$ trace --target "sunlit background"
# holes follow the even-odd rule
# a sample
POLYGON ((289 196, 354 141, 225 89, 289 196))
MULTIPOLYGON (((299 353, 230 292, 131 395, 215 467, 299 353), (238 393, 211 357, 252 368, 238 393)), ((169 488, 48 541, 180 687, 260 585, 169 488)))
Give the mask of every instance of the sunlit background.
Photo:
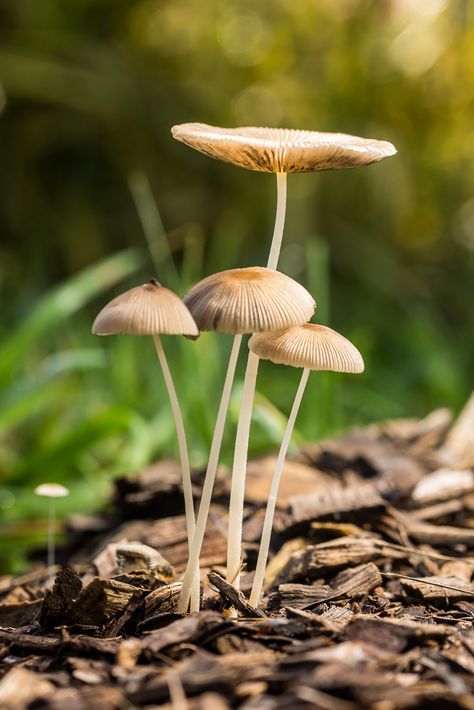
MULTIPOLYGON (((0 561, 3 569, 20 570, 24 564, 23 549, 45 540, 44 503, 31 492, 42 481, 56 480, 70 487, 71 496, 59 503, 61 513, 90 512, 99 507, 113 476, 133 472, 159 456, 175 454, 174 431, 162 378, 149 339, 92 337, 89 326, 99 309, 117 293, 154 275, 181 294, 205 274, 235 266, 265 263, 273 225, 276 179, 212 160, 172 140, 169 128, 176 122, 201 121, 217 125, 270 125, 343 132, 393 141, 400 153, 370 168, 290 176, 287 224, 280 268, 304 284, 318 300, 317 319, 338 329, 360 347, 366 362, 366 374, 355 377, 313 373, 297 425, 295 445, 385 417, 422 416, 438 405, 459 409, 472 388, 474 344, 473 287, 474 210, 474 4, 468 0, 236 0, 68 0, 0 1, 0 199, 1 221, 0 276, 0 561)), ((168 337, 165 341, 185 414, 193 464, 205 464, 231 338, 204 334, 196 343, 168 337)), ((253 455, 277 448, 300 373, 264 363, 259 379, 251 448, 253 455)), ((243 367, 242 359, 222 459, 230 463, 243 367)))

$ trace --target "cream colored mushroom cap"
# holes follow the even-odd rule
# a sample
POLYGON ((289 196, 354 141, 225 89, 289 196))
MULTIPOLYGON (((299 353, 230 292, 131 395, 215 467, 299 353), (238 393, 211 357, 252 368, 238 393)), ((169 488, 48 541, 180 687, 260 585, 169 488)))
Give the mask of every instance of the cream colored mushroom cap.
POLYGON ((249 267, 232 269, 214 274, 202 280, 192 287, 183 299, 193 316, 200 330, 236 334, 275 330, 297 324, 304 323, 310 319, 316 306, 315 301, 305 288, 289 277, 277 271, 263 267, 249 267))
POLYGON ((69 490, 65 487, 60 484, 56 483, 45 483, 37 486, 34 490, 35 494, 39 496, 54 498, 59 497, 65 497, 69 495, 69 490))
POLYGON ((94 322, 92 329, 93 334, 100 335, 122 334, 135 335, 152 335, 163 334, 184 335, 197 338, 199 332, 191 314, 180 298, 170 290, 160 285, 158 281, 152 279, 147 283, 129 290, 115 298, 101 310, 94 322))
POLYGON ((396 149, 390 142, 373 139, 368 139, 341 133, 332 133, 292 129, 257 127, 222 128, 200 123, 184 123, 172 127, 171 131, 174 138, 211 157, 242 167, 256 171, 278 173, 306 172, 345 168, 362 167, 396 154, 396 149))
POLYGON ((280 330, 276 332, 255 334, 249 339, 249 349, 259 357, 276 363, 315 370, 326 370, 357 374, 364 371, 364 363, 361 354, 351 342, 339 333, 328 327, 317 324, 308 323, 280 330))

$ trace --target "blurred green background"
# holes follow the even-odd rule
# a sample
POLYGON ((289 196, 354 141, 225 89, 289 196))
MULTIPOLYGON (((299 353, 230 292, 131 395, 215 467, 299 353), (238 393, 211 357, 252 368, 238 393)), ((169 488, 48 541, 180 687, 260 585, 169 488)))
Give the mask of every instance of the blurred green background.
MULTIPOLYGON (((53 480, 69 485, 72 495, 59 503, 61 513, 94 511, 101 503, 113 476, 132 472, 159 456, 175 454, 175 437, 166 394, 149 339, 91 337, 90 325, 97 312, 113 295, 154 275, 181 294, 203 275, 230 267, 265 263, 273 225, 275 198, 275 176, 247 171, 209 159, 172 140, 170 125, 191 120, 220 125, 270 125, 345 132, 393 141, 400 153, 370 168, 290 176, 287 224, 280 268, 306 285, 318 301, 317 317, 351 338, 365 356, 366 373, 359 377, 313 374, 297 424, 296 443, 335 433, 347 427, 389 417, 420 416, 443 404, 458 410, 472 389, 474 201, 474 4, 468 0, 251 0, 132 0, 0 0, 0 304, 0 569, 18 571, 24 565, 23 550, 45 539, 44 503, 30 492, 38 482, 53 480)), ((231 339, 204 334, 197 343, 167 337, 165 344, 184 409, 193 464, 204 465, 231 339)), ((252 454, 276 449, 300 373, 265 363, 261 368, 251 442, 252 454)), ((222 459, 230 463, 243 356, 222 459)))

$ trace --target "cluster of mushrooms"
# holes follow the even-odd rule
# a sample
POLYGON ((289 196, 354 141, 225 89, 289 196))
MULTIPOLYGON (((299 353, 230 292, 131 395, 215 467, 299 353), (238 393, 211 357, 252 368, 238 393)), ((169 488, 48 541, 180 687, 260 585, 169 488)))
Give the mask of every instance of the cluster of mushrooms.
POLYGON ((391 143, 343 134, 286 129, 254 128, 224 129, 197 123, 186 123, 171 128, 174 138, 212 157, 252 170, 275 173, 277 177, 277 205, 274 232, 266 267, 236 268, 210 275, 192 287, 182 299, 154 279, 117 297, 102 309, 93 325, 93 333, 98 335, 121 334, 152 336, 167 388, 175 421, 182 473, 189 552, 189 558, 183 579, 178 609, 182 612, 199 610, 200 588, 199 558, 207 521, 236 366, 243 334, 251 334, 235 442, 228 521, 227 580, 238 589, 242 560, 242 529, 248 446, 252 410, 259 360, 264 359, 302 369, 302 374, 279 453, 271 485, 250 601, 254 609, 259 605, 267 560, 278 489, 287 451, 304 390, 311 370, 329 370, 348 373, 361 373, 364 368, 362 356, 352 343, 329 327, 309 322, 317 304, 304 287, 277 270, 285 221, 287 173, 316 171, 369 165, 397 152, 391 143), (161 334, 183 335, 195 340, 201 331, 214 331, 234 336, 212 441, 197 518, 195 514, 184 425, 175 389, 160 338, 161 334))

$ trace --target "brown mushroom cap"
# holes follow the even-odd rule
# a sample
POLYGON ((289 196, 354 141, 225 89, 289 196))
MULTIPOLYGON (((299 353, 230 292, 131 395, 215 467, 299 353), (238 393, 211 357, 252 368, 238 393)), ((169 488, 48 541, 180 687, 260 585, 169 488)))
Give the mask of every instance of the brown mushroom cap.
POLYGON ((317 324, 308 323, 284 329, 275 332, 255 334, 249 339, 249 349, 259 357, 276 363, 315 370, 327 370, 357 374, 363 372, 364 368, 363 358, 355 346, 346 338, 329 327, 317 324))
POLYGON ((211 157, 249 169, 264 172, 282 173, 320 171, 332 169, 361 167, 381 160, 396 153, 395 147, 389 142, 372 139, 368 139, 341 133, 328 133, 304 130, 258 127, 220 128, 199 123, 184 123, 172 127, 171 131, 174 138, 211 157))
POLYGON ((200 330, 209 330, 234 334, 273 330, 305 322, 311 318, 316 305, 314 300, 305 288, 289 277, 277 271, 263 267, 251 267, 232 269, 214 274, 202 280, 192 287, 183 299, 193 316, 200 330))
POLYGON ((137 335, 146 335, 169 334, 197 337, 199 332, 191 314, 180 298, 170 290, 160 285, 158 281, 152 279, 147 283, 129 290, 115 298, 101 310, 94 322, 92 329, 93 334, 100 335, 120 334, 137 335))

